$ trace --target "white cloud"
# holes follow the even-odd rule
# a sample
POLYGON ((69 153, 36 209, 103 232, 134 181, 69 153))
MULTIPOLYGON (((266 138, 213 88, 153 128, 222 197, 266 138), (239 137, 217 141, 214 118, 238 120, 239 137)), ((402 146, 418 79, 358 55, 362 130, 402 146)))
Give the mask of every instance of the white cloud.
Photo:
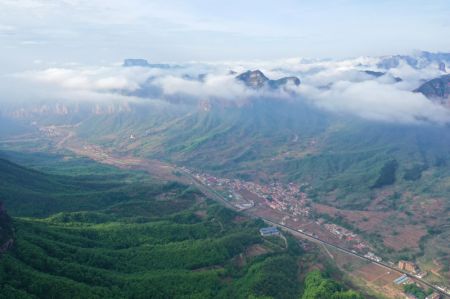
POLYGON ((29 71, 15 75, 16 77, 25 79, 44 84, 49 84, 50 86, 63 88, 71 90, 109 91, 118 90, 125 90, 132 91, 137 89, 153 72, 147 69, 139 68, 128 69, 119 67, 84 67, 79 68, 51 68, 35 71, 29 71))
POLYGON ((186 94, 200 99, 215 98, 219 98, 231 100, 236 100, 243 99, 250 96, 255 95, 255 91, 246 88, 243 84, 239 84, 234 78, 234 76, 226 75, 207 75, 203 81, 187 80, 179 77, 171 76, 167 76, 156 79, 154 83, 162 88, 165 95, 186 94))
POLYGON ((450 121, 450 110, 429 100, 421 94, 398 89, 395 85, 382 84, 376 81, 365 81, 360 83, 342 82, 336 83, 328 90, 320 90, 314 87, 308 86, 302 86, 300 90, 314 105, 332 112, 357 116, 367 120, 400 123, 418 123, 429 122, 443 124, 450 121))
POLYGON ((398 67, 389 70, 388 73, 396 77, 401 77, 404 81, 399 84, 399 87, 405 90, 412 90, 418 88, 424 81, 432 79, 442 75, 439 70, 438 65, 433 63, 424 67, 417 69, 414 68, 402 61, 401 61, 398 67))
MULTIPOLYGON (((432 102, 420 94, 411 92, 422 79, 436 75, 436 70, 433 65, 422 71, 403 65, 389 71, 389 75, 400 77, 405 81, 398 83, 388 76, 377 78, 368 75, 360 70, 376 69, 376 60, 368 58, 359 58, 354 60, 336 61, 306 61, 302 59, 251 62, 191 63, 168 69, 146 68, 136 67, 124 68, 119 65, 104 67, 68 65, 21 73, 8 79, 20 80, 22 98, 26 98, 25 92, 38 98, 50 100, 55 99, 60 100, 65 99, 91 101, 136 101, 136 97, 126 95, 136 92, 144 97, 156 97, 160 100, 185 99, 190 103, 207 99, 217 99, 237 102, 259 97, 278 99, 306 99, 313 105, 331 112, 346 115, 351 115, 373 121, 404 123, 421 123, 428 122, 441 124, 450 122, 450 110, 432 102), (283 76, 300 74, 301 86, 290 86, 277 91, 262 90, 256 91, 235 80, 235 75, 228 74, 229 70, 242 71, 259 68, 271 79, 277 79, 283 76), (197 79, 199 74, 207 74, 201 79, 197 79)), ((6 88, 15 88, 20 84, 16 82, 9 86, 3 82, 6 88)))
POLYGON ((4 106, 13 106, 17 104, 32 107, 33 103, 48 103, 55 102, 59 103, 70 102, 126 102, 143 101, 139 98, 129 94, 135 90, 152 75, 159 72, 156 70, 137 68, 130 69, 119 67, 85 67, 76 65, 71 67, 57 67, 18 73, 12 75, 4 76, 0 82, 0 87, 3 91, 0 97, 0 103, 4 106))

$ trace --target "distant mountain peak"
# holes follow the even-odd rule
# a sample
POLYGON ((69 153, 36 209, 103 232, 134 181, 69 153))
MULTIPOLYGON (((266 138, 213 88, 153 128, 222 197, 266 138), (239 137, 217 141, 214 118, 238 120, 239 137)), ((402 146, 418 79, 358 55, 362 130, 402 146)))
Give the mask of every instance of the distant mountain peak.
POLYGON ((124 60, 123 65, 125 67, 132 67, 136 66, 145 67, 149 67, 151 66, 147 60, 146 59, 142 59, 130 58, 124 60))
POLYGON ((236 79, 243 82, 247 86, 256 89, 258 89, 266 86, 270 88, 276 89, 283 86, 290 84, 297 86, 300 85, 300 79, 296 77, 292 76, 288 77, 284 77, 276 80, 272 80, 265 76, 263 72, 259 70, 255 70, 253 71, 249 70, 237 76, 236 75, 236 79))
POLYGON ((415 92, 419 92, 423 94, 427 97, 431 99, 437 100, 444 104, 450 100, 450 74, 448 74, 428 81, 421 85, 415 92))
POLYGON ((253 71, 249 70, 237 76, 236 79, 241 81, 245 83, 248 87, 256 88, 260 88, 264 86, 269 80, 260 70, 255 70, 253 71))
POLYGON ((419 69, 432 64, 450 63, 450 53, 440 52, 436 52, 436 53, 424 51, 420 51, 412 55, 393 55, 380 57, 380 61, 377 63, 377 67, 381 69, 389 69, 398 67, 402 62, 414 68, 419 69))
POLYGON ((168 64, 155 64, 149 63, 146 59, 136 58, 127 58, 129 59, 124 59, 123 65, 121 66, 126 67, 140 67, 157 68, 161 68, 166 69, 172 67, 168 64))

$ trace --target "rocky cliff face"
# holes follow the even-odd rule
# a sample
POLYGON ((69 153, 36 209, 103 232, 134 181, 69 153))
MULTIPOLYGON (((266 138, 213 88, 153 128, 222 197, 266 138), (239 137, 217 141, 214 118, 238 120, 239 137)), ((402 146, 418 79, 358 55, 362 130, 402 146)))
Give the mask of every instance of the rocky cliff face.
POLYGON ((74 102, 70 103, 59 102, 53 103, 49 102, 40 104, 39 103, 14 107, 13 106, 1 111, 5 116, 11 117, 17 119, 28 119, 33 120, 33 118, 52 117, 59 117, 63 118, 72 117, 75 122, 77 118, 81 118, 93 115, 107 115, 124 112, 131 112, 130 102, 98 103, 93 102, 79 103, 74 102))
POLYGON ((11 219, 8 215, 5 210, 2 202, 0 202, 0 254, 4 253, 5 252, 10 248, 11 248, 14 242, 13 235, 12 223, 11 219))

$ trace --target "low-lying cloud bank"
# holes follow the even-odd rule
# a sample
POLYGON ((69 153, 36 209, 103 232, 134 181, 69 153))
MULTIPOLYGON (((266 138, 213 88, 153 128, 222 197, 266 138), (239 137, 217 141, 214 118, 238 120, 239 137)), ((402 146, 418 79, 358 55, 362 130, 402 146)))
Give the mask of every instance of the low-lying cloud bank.
POLYGON ((90 101, 94 102, 129 101, 151 102, 156 101, 168 101, 172 98, 189 98, 190 102, 212 99, 238 102, 261 96, 272 98, 306 101, 321 109, 340 114, 356 116, 367 120, 398 123, 427 123, 444 124, 450 122, 450 110, 429 100, 422 95, 412 91, 424 81, 443 74, 434 63, 421 68, 414 68, 402 62, 397 67, 386 70, 377 69, 377 58, 365 57, 341 61, 311 61, 296 59, 267 62, 252 62, 192 63, 170 68, 123 67, 119 66, 97 67, 54 67, 15 74, 5 77, 0 86, 4 92, 0 97, 0 105, 6 105, 17 102, 28 103, 47 101, 90 101), (249 69, 261 69, 270 79, 277 79, 284 76, 298 76, 303 83, 299 86, 289 86, 275 90, 264 89, 255 90, 236 80, 232 70, 240 72, 249 69), (372 75, 366 70, 379 71, 377 76, 372 75))
POLYGON ((429 123, 444 124, 450 121, 450 110, 441 105, 431 101, 421 94, 399 89, 393 85, 382 84, 376 81, 368 81, 353 83, 346 81, 340 81, 327 90, 320 90, 314 87, 308 86, 303 86, 300 92, 315 105, 326 110, 337 113, 347 115, 353 115, 367 120, 398 123, 429 123))

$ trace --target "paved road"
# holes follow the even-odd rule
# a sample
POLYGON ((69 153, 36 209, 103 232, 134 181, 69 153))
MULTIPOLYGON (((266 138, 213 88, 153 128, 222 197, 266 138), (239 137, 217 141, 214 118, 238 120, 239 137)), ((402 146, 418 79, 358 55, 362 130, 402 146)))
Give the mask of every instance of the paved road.
MULTIPOLYGON (((387 269, 399 272, 405 274, 409 277, 429 287, 440 294, 446 298, 450 298, 448 295, 431 284, 419 278, 412 276, 407 272, 394 267, 382 262, 375 261, 357 253, 355 253, 345 248, 332 244, 327 241, 318 238, 298 231, 292 228, 282 224, 273 221, 269 219, 254 215, 247 211, 239 211, 252 218, 258 218, 271 225, 276 226, 282 229, 300 237, 316 243, 323 244, 349 255, 354 256, 378 265, 387 269)), ((191 178, 196 185, 202 192, 225 205, 226 206, 234 210, 238 210, 234 206, 227 201, 223 196, 216 191, 210 187, 204 184, 193 176, 187 172, 183 171, 184 174, 191 178)))

